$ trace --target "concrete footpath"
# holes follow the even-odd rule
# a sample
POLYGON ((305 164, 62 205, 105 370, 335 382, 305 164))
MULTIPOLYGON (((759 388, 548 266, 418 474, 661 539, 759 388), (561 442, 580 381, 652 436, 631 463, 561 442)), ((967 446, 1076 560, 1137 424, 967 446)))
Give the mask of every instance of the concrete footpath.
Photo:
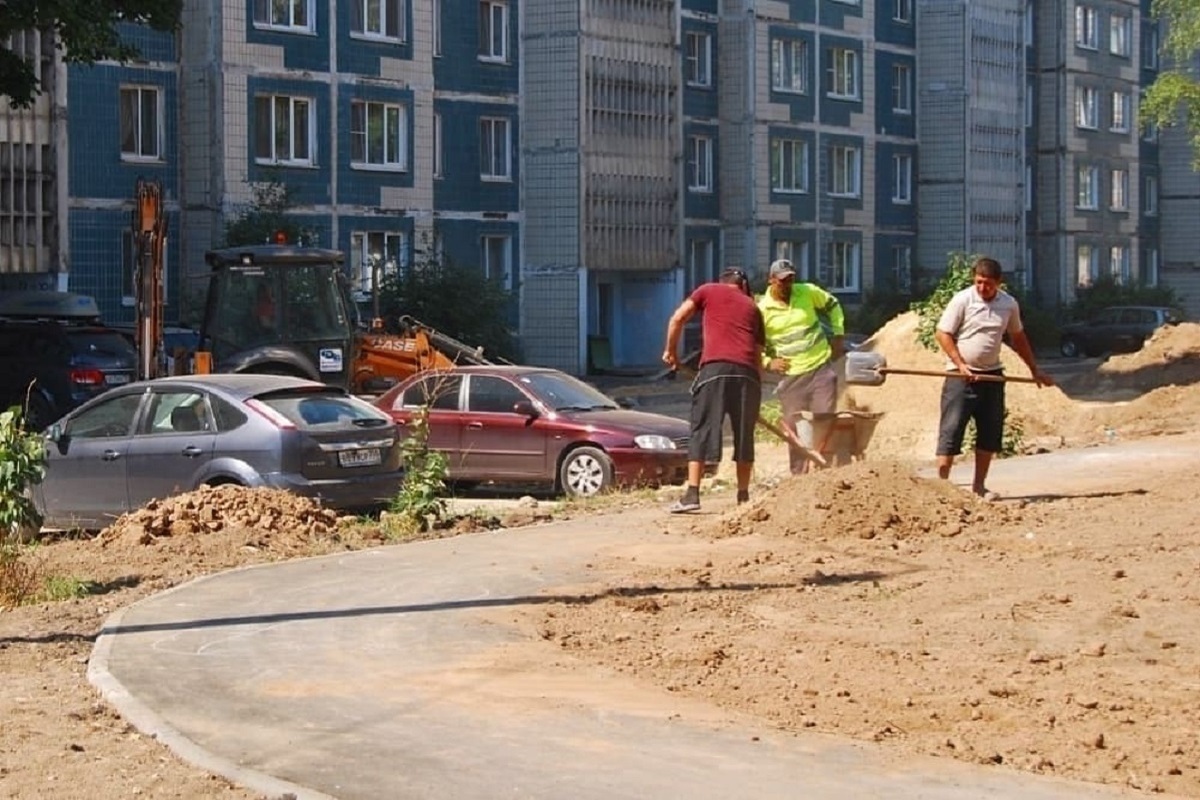
MULTIPOLYGON (((589 599, 584 586, 602 578, 606 552, 661 542, 662 510, 645 510, 242 569, 203 578, 127 607, 108 619, 89 664, 89 678, 137 729, 160 739, 185 759, 272 798, 291 793, 300 798, 569 798, 576 800, 627 798, 875 798, 1068 800, 1142 795, 943 759, 900 757, 880 747, 822 735, 780 733, 759 723, 582 663, 539 639, 514 613, 551 602, 589 599)), ((1075 492, 1063 475, 1100 470, 1113 477, 1197 457, 1196 437, 1176 437, 996 462, 991 487, 1011 497, 1075 492)))

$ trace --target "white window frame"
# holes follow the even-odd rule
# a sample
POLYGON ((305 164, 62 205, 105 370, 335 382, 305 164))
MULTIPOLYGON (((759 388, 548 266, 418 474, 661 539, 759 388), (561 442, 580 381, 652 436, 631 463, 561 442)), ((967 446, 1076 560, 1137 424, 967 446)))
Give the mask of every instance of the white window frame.
POLYGON ((830 63, 828 67, 829 85, 827 96, 834 99, 849 100, 858 100, 860 95, 860 82, 859 78, 860 64, 859 52, 851 48, 833 47, 828 50, 830 57, 830 63))
POLYGON ((861 166, 861 150, 858 146, 846 145, 835 145, 830 148, 830 182, 829 195, 836 197, 861 197, 861 179, 862 175, 861 166))
POLYGON ((860 284, 861 258, 861 244, 857 242, 836 240, 829 243, 829 254, 828 266, 821 278, 822 285, 832 294, 857 292, 860 284))
POLYGON ((1116 211, 1129 211, 1129 170, 1122 168, 1113 168, 1110 174, 1110 209, 1116 211))
POLYGON ((698 193, 711 193, 713 189, 713 140, 710 135, 693 134, 688 136, 687 178, 688 191, 698 193))
POLYGON ((252 11, 252 23, 255 28, 291 32, 311 33, 315 31, 315 0, 290 0, 286 5, 286 19, 274 19, 276 10, 280 10, 277 3, 270 0, 254 0, 252 11), (296 21, 298 16, 302 18, 301 22, 296 21))
POLYGON ((432 130, 432 145, 433 149, 432 160, 432 173, 434 178, 442 178, 444 174, 443 133, 442 128, 442 118, 441 113, 433 113, 432 130))
POLYGON ((1159 135, 1159 127, 1157 122, 1153 120, 1146 120, 1142 137, 1144 141, 1152 143, 1158 141, 1159 135))
POLYGON ((1024 189, 1025 199, 1025 203, 1024 207, 1026 211, 1031 211, 1033 207, 1033 198, 1034 194, 1033 179, 1033 168, 1032 164, 1027 162, 1025 165, 1025 185, 1024 189))
POLYGON ((1110 247, 1109 258, 1109 271, 1113 278, 1119 283, 1127 283, 1131 275, 1130 255, 1129 248, 1124 245, 1114 245, 1110 247))
POLYGON ((351 167, 358 169, 380 170, 405 172, 408 168, 408 110, 407 105, 355 99, 351 104, 350 126, 351 146, 351 167), (372 120, 377 115, 384 125, 382 158, 372 153, 370 146, 372 120), (391 130, 393 123, 389 120, 394 120, 395 130, 391 130))
POLYGON ((431 44, 433 57, 439 57, 442 55, 442 8, 443 0, 432 0, 431 44))
POLYGON ((160 162, 164 160, 164 122, 163 93, 160 87, 145 85, 122 85, 119 89, 119 102, 118 107, 120 160, 132 162, 160 162), (124 113, 126 97, 130 97, 132 105, 131 109, 136 118, 128 121, 132 127, 132 150, 126 150, 126 137, 123 129, 125 124, 124 113), (147 138, 146 116, 152 116, 153 130, 147 138), (154 108, 150 110, 145 109, 146 99, 154 97, 154 108), (147 142, 148 137, 153 141, 147 142))
POLYGON ((697 237, 689 241, 688 250, 688 275, 689 287, 696 287, 716 279, 715 256, 715 239, 704 237, 697 237))
POLYGON ((1145 189, 1144 193, 1145 205, 1145 216, 1157 216, 1158 210, 1159 193, 1157 176, 1150 175, 1145 177, 1145 189))
POLYGON ((309 97, 275 94, 260 94, 255 96, 255 162, 261 164, 273 164, 287 166, 312 166, 315 162, 316 135, 315 102, 309 97), (260 105, 263 101, 267 103, 267 108, 269 112, 268 129, 270 133, 270 155, 263 155, 258 152, 258 126, 260 122, 260 105), (287 128, 286 157, 280 157, 279 127, 276 123, 276 116, 279 112, 281 103, 286 103, 289 118, 287 128), (302 108, 304 113, 304 123, 307 153, 299 152, 300 145, 297 141, 297 116, 302 108))
POLYGON ((407 38, 406 0, 350 0, 349 6, 351 10, 349 31, 352 38, 356 38, 390 42, 404 42, 407 38))
POLYGON ((485 234, 480 237, 480 267, 484 277, 495 281, 505 289, 512 290, 513 278, 512 236, 497 234, 485 234))
POLYGON ((796 271, 798 279, 802 281, 809 279, 811 275, 809 242, 804 240, 794 240, 780 239, 775 241, 775 259, 782 259, 790 261, 796 271))
POLYGON ((910 65, 905 63, 894 63, 892 67, 892 112, 907 115, 912 115, 912 69, 910 65))
POLYGON ((1035 28, 1035 12, 1036 14, 1035 0, 1026 0, 1024 16, 1023 17, 1023 42, 1026 47, 1030 47, 1034 44, 1035 28))
POLYGON ((1098 13, 1096 9, 1083 3, 1077 3, 1075 9, 1075 43, 1077 48, 1092 50, 1098 50, 1098 13))
POLYGON ((856 6, 860 6, 860 0, 831 0, 833 2, 844 5, 856 6))
POLYGON ((1144 41, 1142 63, 1143 67, 1151 69, 1159 69, 1160 32, 1156 21, 1149 20, 1143 21, 1144 41))
POLYGON ((912 290, 912 245, 892 245, 892 274, 896 289, 906 292, 912 290))
POLYGON ((712 84, 712 38, 709 33, 698 31, 688 31, 685 37, 684 69, 685 81, 688 86, 700 88, 709 88, 712 84))
POLYGON ((1117 90, 1111 93, 1111 109, 1110 132, 1128 133, 1130 129, 1130 122, 1132 118, 1132 96, 1127 92, 1117 90))
POLYGON ((394 276, 408 268, 408 237, 404 232, 373 230, 351 231, 350 242, 350 266, 352 291, 358 301, 372 296, 372 283, 373 261, 377 256, 380 260, 380 279, 394 276))
POLYGON ((1151 286, 1157 286, 1159 281, 1159 270, 1160 268, 1159 249, 1151 247, 1146 249, 1145 256, 1145 262, 1142 266, 1142 279, 1145 284, 1151 286))
POLYGON ((480 118, 480 180, 487 182, 512 182, 512 127, 510 118, 485 116, 480 118))
POLYGON ((1080 165, 1077 170, 1077 189, 1076 208, 1080 210, 1095 210, 1099 209, 1100 177, 1099 167, 1092 165, 1080 165))
POLYGON ((1034 123, 1034 115, 1036 99, 1036 83, 1034 78, 1027 78, 1026 84, 1024 118, 1026 127, 1032 127, 1034 123))
POLYGON ((1096 130, 1099 126, 1099 110, 1098 91, 1095 87, 1083 86, 1076 86, 1076 126, 1081 129, 1096 130))
POLYGON ((809 151, 808 142, 802 139, 772 138, 771 143, 771 191, 784 194, 806 194, 809 190, 809 151), (791 165, 791 170, 786 169, 791 165))
MULTIPOLYGON (((134 232, 130 229, 126 229, 121 232, 122 270, 122 290, 121 307, 135 307, 138 292, 137 257, 137 250, 134 232)), ((164 236, 162 243, 162 295, 164 302, 169 295, 169 236, 164 236)))
POLYGON ((808 93, 808 42, 802 39, 782 39, 776 38, 771 41, 772 54, 771 61, 771 70, 772 90, 780 92, 802 94, 808 93))
POLYGON ((1110 17, 1110 35, 1109 50, 1112 55, 1128 58, 1132 52, 1132 18, 1126 15, 1113 13, 1110 17))
POLYGON ((1099 275, 1099 248, 1089 244, 1079 244, 1076 248, 1076 286, 1089 286, 1099 275))
POLYGON ((891 199, 894 204, 907 205, 912 204, 913 162, 913 157, 911 153, 897 153, 893 155, 892 195, 891 199))
POLYGON ((892 21, 911 25, 913 16, 913 0, 893 0, 892 21))
POLYGON ((490 63, 507 63, 509 58, 509 44, 508 40, 509 14, 508 3, 497 0, 480 0, 478 17, 479 39, 478 60, 490 63))

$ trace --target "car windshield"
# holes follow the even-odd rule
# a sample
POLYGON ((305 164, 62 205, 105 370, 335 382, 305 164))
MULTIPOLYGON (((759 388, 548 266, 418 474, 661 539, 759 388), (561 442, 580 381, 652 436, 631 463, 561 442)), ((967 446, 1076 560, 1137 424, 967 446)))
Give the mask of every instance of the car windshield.
POLYGON ((337 268, 331 264, 305 264, 282 267, 231 267, 220 270, 214 276, 217 295, 213 310, 213 318, 206 332, 213 337, 219 358, 252 347, 278 342, 319 341, 345 338, 349 324, 342 289, 337 280, 337 268))
POLYGON ((527 387, 553 411, 576 410, 614 409, 619 407, 614 401, 593 387, 565 373, 547 371, 529 373, 518 377, 519 382, 527 387))
POLYGON ((372 428, 393 424, 391 418, 367 403, 356 398, 336 393, 316 393, 308 391, 274 393, 257 399, 284 416, 302 430, 329 430, 349 427, 372 428))

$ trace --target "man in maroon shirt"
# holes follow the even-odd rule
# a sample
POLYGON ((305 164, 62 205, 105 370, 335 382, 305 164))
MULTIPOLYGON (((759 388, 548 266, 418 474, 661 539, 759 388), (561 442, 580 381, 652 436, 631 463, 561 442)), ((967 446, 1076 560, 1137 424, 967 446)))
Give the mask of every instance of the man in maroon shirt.
POLYGON ((702 347, 699 371, 692 385, 691 425, 687 485, 683 497, 669 509, 673 513, 695 511, 700 509, 699 487, 706 463, 718 463, 721 457, 722 427, 726 414, 730 417, 733 435, 733 458, 736 467, 737 503, 747 502, 754 461, 754 428, 760 412, 761 396, 760 356, 766 339, 761 314, 752 297, 745 271, 730 267, 722 273, 718 281, 701 285, 675 310, 669 322, 663 361, 673 369, 678 367, 677 349, 684 325, 698 311, 702 313, 702 347))

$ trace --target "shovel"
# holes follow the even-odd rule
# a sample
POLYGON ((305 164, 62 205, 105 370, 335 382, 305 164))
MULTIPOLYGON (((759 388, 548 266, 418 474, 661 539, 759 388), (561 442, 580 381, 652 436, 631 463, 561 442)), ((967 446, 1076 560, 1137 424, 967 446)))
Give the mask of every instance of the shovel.
MULTIPOLYGON (((957 371, 922 370, 891 368, 887 367, 887 362, 884 354, 867 351, 853 351, 846 354, 846 365, 845 380, 847 384, 871 386, 881 386, 889 374, 960 378, 965 380, 969 377, 957 371)), ((991 374, 978 374, 974 377, 978 381, 1036 383, 1035 379, 1027 377, 1014 377, 991 374)))

